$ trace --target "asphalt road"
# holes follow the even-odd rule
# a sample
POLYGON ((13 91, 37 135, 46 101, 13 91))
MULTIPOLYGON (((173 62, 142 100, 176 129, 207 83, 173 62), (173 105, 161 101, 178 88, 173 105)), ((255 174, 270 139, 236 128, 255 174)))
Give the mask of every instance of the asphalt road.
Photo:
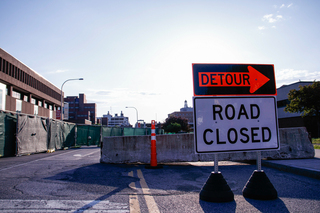
POLYGON ((85 147, 80 149, 75 149, 18 157, 0 158, 0 212, 143 212, 167 212, 182 213, 191 212, 320 212, 320 180, 310 178, 263 167, 263 169, 278 192, 279 199, 267 201, 249 199, 242 197, 242 190, 256 166, 243 163, 219 161, 219 168, 228 184, 234 193, 235 201, 224 203, 212 203, 199 200, 199 193, 203 185, 214 168, 212 162, 204 163, 185 163, 167 164, 161 169, 146 169, 144 165, 134 164, 129 165, 123 164, 100 164, 100 149, 95 147, 85 147))

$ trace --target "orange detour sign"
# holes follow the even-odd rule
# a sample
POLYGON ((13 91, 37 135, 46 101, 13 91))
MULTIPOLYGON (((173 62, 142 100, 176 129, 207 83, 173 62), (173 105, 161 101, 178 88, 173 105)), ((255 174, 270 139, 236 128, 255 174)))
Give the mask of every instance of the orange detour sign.
POLYGON ((244 64, 193 64, 194 96, 203 96, 226 95, 275 95, 277 94, 276 90, 274 72, 274 65, 244 64))

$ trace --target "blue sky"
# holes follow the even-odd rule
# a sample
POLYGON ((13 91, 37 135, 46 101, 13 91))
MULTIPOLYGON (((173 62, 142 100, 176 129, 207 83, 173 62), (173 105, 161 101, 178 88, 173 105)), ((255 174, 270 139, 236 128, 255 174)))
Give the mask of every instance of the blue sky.
POLYGON ((186 100, 192 105, 193 86, 192 75, 192 63, 245 63, 274 64, 277 87, 291 82, 320 79, 319 52, 320 54, 320 17, 319 13, 320 1, 295 1, 229 0, 224 1, 204 0, 164 0, 160 1, 124 0, 114 1, 102 0, 0 0, 0 47, 43 76, 59 88, 66 79, 83 77, 85 81, 71 81, 65 84, 63 89, 66 96, 73 96, 82 93, 86 94, 88 102, 97 102, 98 117, 109 112, 113 114, 123 112, 132 124, 136 122, 136 111, 125 106, 133 106, 138 109, 139 118, 149 122, 153 120, 164 121, 168 114, 181 108, 186 100))

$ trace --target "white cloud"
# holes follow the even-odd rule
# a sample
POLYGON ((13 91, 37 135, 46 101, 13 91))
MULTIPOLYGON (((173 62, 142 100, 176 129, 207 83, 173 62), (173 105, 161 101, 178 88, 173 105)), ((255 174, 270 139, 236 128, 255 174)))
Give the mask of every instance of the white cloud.
POLYGON ((259 26, 258 29, 261 30, 265 30, 267 28, 264 26, 259 26))
POLYGON ((105 96, 110 94, 112 92, 110 91, 97 91, 96 94, 99 95, 105 96))
POLYGON ((70 70, 66 69, 60 69, 58 70, 49 72, 49 73, 54 74, 67 72, 70 70))
POLYGON ((275 72, 276 75, 277 87, 281 86, 285 84, 288 84, 299 81, 299 80, 304 81, 309 81, 320 80, 320 71, 315 71, 301 70, 287 69, 283 69, 275 72))
POLYGON ((274 8, 278 9, 277 8, 283 9, 281 8, 289 8, 294 4, 292 3, 291 3, 287 5, 283 4, 278 7, 277 5, 274 5, 274 8))
POLYGON ((266 22, 272 23, 276 22, 282 19, 283 19, 282 15, 278 15, 274 16, 273 14, 266 14, 268 15, 264 15, 262 19, 264 21, 268 21, 266 22))
MULTIPOLYGON (((267 14, 262 17, 262 21, 265 22, 274 24, 279 21, 286 20, 283 16, 278 13, 280 13, 280 9, 283 10, 283 9, 292 7, 293 3, 289 3, 291 4, 281 4, 280 6, 276 5, 273 5, 274 9, 275 9, 278 11, 275 13, 279 15, 272 14, 271 12, 271 14, 267 14)), ((264 28, 258 27, 259 30, 263 30, 267 28, 264 28)), ((276 28, 276 26, 274 25, 270 28, 276 28)))

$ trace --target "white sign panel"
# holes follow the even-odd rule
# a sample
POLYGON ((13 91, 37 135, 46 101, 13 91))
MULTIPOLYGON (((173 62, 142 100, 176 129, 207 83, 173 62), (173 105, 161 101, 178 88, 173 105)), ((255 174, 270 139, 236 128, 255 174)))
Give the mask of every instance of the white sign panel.
POLYGON ((279 149, 278 122, 276 108, 276 100, 274 96, 254 97, 223 97, 194 97, 194 129, 196 153, 227 152, 239 151, 262 150, 279 149))

